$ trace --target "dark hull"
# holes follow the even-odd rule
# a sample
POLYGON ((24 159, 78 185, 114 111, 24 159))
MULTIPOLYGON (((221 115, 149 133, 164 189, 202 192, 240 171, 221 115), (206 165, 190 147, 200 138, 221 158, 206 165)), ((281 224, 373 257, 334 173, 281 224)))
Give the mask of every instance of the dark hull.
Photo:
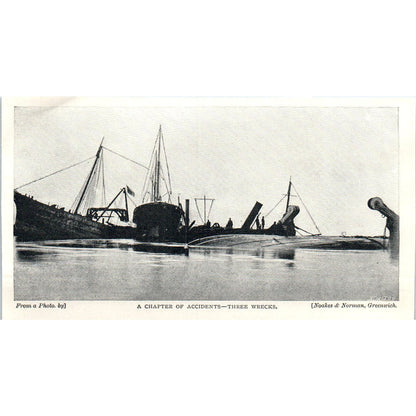
POLYGON ((122 227, 103 224, 93 221, 88 218, 78 214, 70 213, 53 205, 48 205, 14 191, 14 201, 16 205, 16 218, 14 228, 14 234, 19 241, 54 240, 72 239, 111 238, 132 238, 135 230, 131 227, 122 227))
POLYGON ((133 221, 136 225, 136 239, 140 241, 168 241, 173 242, 182 240, 180 229, 181 218, 183 217, 183 213, 180 207, 175 205, 162 202, 154 202, 141 205, 135 208, 133 216, 133 221))
POLYGON ((296 235, 296 228, 294 223, 294 219, 300 211, 298 206, 289 206, 287 209, 285 214, 280 221, 274 223, 271 227, 262 229, 263 228, 254 229, 250 228, 262 205, 256 201, 256 204, 241 228, 224 228, 215 223, 212 227, 202 226, 192 227, 188 232, 188 242, 190 242, 208 237, 211 237, 227 235, 270 235, 290 237, 296 235))

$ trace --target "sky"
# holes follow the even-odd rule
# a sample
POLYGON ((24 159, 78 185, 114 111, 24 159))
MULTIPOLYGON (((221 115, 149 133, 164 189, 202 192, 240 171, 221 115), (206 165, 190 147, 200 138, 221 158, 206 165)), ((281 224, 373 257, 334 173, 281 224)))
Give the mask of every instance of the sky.
MULTIPOLYGON (((380 235, 384 232, 385 219, 367 207, 368 198, 380 196, 390 208, 398 213, 398 109, 393 107, 233 107, 226 106, 126 107, 61 107, 15 107, 14 179, 15 187, 95 155, 102 138, 105 146, 143 164, 148 165, 158 128, 162 126, 172 183, 173 201, 191 199, 191 219, 199 220, 194 198, 204 197, 215 199, 210 217, 211 223, 218 222, 223 226, 231 216, 235 226, 241 225, 257 200, 263 204, 262 214, 267 214, 286 193, 290 177, 322 233, 326 235, 380 235)), ((21 189, 21 193, 27 193, 46 203, 53 203, 70 208, 92 165, 91 161, 21 189)), ((137 204, 145 180, 146 170, 105 151, 104 157, 107 199, 113 197, 126 184, 135 191, 137 204)), ((300 206, 301 212, 294 222, 301 228, 314 232, 314 226, 298 197, 294 196, 291 203, 300 206)), ((279 219, 285 209, 283 201, 266 219, 266 226, 279 219)))

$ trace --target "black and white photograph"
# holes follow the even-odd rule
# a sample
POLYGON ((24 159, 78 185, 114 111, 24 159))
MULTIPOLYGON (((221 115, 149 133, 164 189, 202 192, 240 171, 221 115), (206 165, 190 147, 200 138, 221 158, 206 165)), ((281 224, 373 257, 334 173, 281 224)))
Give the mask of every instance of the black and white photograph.
POLYGON ((414 414, 413 386, 408 377, 415 372, 416 137, 415 38, 414 11, 411 2, 275 2, 120 1, 30 2, 2 2, 2 63, 0 67, 1 207, 0 347, 3 415, 72 415, 247 415, 322 416, 363 414, 381 416, 414 414))
POLYGON ((314 309, 333 307, 331 302, 343 302, 341 307, 356 309, 374 307, 382 300, 384 308, 395 308, 400 299, 400 226, 399 193, 400 149, 399 106, 358 104, 348 105, 334 100, 329 104, 285 105, 244 100, 216 100, 208 103, 185 98, 178 103, 131 101, 126 105, 106 99, 105 105, 73 103, 73 99, 63 99, 51 105, 13 105, 13 203, 13 299, 18 309, 32 302, 43 308, 67 307, 70 301, 130 301, 139 308, 164 308, 158 302, 184 302, 196 310, 247 308, 246 302, 268 303, 261 308, 277 309, 273 302, 306 302, 314 309))

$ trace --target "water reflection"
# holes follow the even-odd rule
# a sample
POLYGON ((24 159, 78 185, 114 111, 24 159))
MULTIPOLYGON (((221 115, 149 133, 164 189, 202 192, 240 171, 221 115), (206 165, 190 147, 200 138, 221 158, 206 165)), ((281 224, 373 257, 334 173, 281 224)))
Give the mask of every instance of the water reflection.
POLYGON ((151 244, 144 244, 138 243, 132 246, 134 252, 135 251, 154 253, 158 253, 178 255, 182 255, 189 256, 189 249, 187 246, 177 245, 169 245, 159 244, 155 245, 151 244))
POLYGON ((281 250, 280 250, 275 253, 278 256, 274 258, 276 258, 290 260, 294 260, 295 258, 295 249, 283 249, 281 250))
POLYGON ((189 255, 189 249, 187 245, 162 243, 141 243, 134 240, 114 240, 86 239, 84 240, 67 240, 45 241, 38 241, 35 243, 19 243, 20 247, 15 251, 24 258, 32 256, 37 256, 43 254, 51 254, 50 248, 63 249, 69 248, 74 249, 119 249, 125 251, 130 251, 130 250, 142 252, 189 255))
POLYGON ((229 256, 234 255, 245 255, 262 259, 295 260, 295 249, 291 248, 281 248, 272 250, 263 248, 251 249, 242 249, 228 248, 224 249, 218 248, 206 248, 192 247, 192 251, 201 253, 205 256, 208 257, 216 253, 224 253, 229 256))
POLYGON ((399 290, 398 269, 393 264, 387 251, 361 251, 297 249, 285 247, 257 247, 250 250, 235 247, 226 249, 218 248, 191 247, 191 253, 187 255, 184 246, 143 244, 133 240, 71 241, 62 242, 17 243, 14 280, 15 298, 19 300, 41 299, 94 300, 305 300, 332 300, 336 299, 360 300, 383 296, 398 299, 399 290))
POLYGON ((16 252, 17 259, 24 262, 38 262, 47 260, 50 255, 52 254, 56 254, 56 253, 37 250, 27 249, 17 249, 16 252))

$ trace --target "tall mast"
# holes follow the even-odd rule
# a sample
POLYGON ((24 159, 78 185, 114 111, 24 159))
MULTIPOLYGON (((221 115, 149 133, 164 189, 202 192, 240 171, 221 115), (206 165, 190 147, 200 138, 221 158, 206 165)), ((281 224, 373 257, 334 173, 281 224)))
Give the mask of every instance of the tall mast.
POLYGON ((160 201, 160 158, 161 142, 162 132, 161 125, 160 125, 158 134, 157 139, 157 145, 156 158, 155 169, 154 186, 154 190, 153 201, 156 202, 160 201))
POLYGON ((89 186, 91 179, 101 155, 102 151, 102 145, 104 140, 104 136, 97 151, 95 160, 91 170, 88 177, 81 194, 80 198, 74 212, 76 215, 78 211, 80 206, 83 201, 86 192, 89 186))
POLYGON ((291 177, 290 176, 288 190, 287 194, 287 198, 286 211, 287 212, 290 202, 290 198, 291 186, 292 185, 291 181, 291 177))
POLYGON ((204 194, 204 224, 206 224, 206 197, 204 194))

